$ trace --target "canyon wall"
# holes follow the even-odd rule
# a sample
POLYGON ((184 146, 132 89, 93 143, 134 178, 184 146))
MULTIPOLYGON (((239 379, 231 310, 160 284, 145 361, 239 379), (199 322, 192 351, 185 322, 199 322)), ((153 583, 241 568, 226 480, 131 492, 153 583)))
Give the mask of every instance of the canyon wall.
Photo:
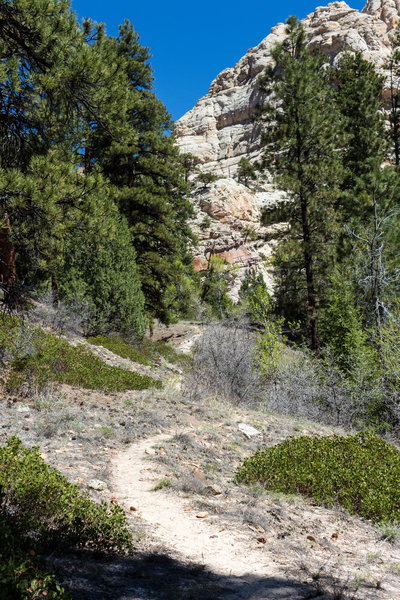
MULTIPOLYGON (((274 242, 274 231, 280 227, 266 228, 260 226, 261 209, 266 205, 278 203, 285 199, 283 194, 274 188, 269 177, 259 185, 247 187, 236 181, 237 166, 240 159, 245 156, 253 162, 259 158, 262 148, 259 125, 253 121, 257 106, 266 99, 258 88, 258 77, 272 60, 270 54, 272 47, 285 39, 285 25, 279 22, 262 42, 247 52, 234 67, 225 69, 212 81, 207 95, 199 99, 195 106, 176 123, 174 134, 182 153, 190 153, 197 157, 199 170, 216 175, 220 179, 208 186, 200 185, 194 186, 192 198, 196 214, 193 224, 194 229, 199 237, 199 245, 195 257, 195 268, 203 271, 211 254, 218 254, 229 263, 238 264, 239 276, 233 291, 234 298, 247 269, 262 269, 269 282, 268 271, 264 264, 264 257, 270 256, 274 242), (250 240, 242 232, 250 227, 258 236, 256 240, 250 240)), ((390 54, 390 39, 399 19, 400 9, 400 0, 368 0, 362 12, 351 8, 344 2, 333 2, 317 9, 302 21, 307 34, 307 44, 311 47, 319 46, 334 65, 344 48, 362 53, 363 57, 381 69, 390 54)))

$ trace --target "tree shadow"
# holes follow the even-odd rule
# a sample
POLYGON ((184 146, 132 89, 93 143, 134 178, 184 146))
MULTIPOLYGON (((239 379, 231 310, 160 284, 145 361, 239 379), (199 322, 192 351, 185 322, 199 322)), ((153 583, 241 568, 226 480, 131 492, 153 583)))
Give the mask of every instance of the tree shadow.
POLYGON ((223 575, 205 570, 203 565, 174 559, 163 553, 142 553, 128 559, 97 557, 85 552, 51 558, 52 567, 64 578, 63 585, 69 592, 74 600, 234 600, 308 599, 322 595, 314 586, 292 578, 266 577, 254 576, 250 574, 242 577, 223 575))

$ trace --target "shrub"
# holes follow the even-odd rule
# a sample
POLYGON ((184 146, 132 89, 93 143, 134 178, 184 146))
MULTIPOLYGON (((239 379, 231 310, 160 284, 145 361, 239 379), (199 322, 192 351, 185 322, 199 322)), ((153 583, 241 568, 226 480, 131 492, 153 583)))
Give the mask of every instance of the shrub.
POLYGON ((400 476, 400 453, 396 448, 370 432, 363 432, 351 436, 301 437, 289 439, 283 443, 267 449, 258 451, 251 457, 246 459, 235 475, 237 481, 251 484, 258 481, 268 489, 286 493, 299 493, 313 498, 318 502, 324 504, 338 503, 350 512, 375 521, 398 521, 400 517, 400 489, 398 484, 400 476))
POLYGON ((207 328, 195 345, 193 353, 193 366, 185 381, 185 393, 191 397, 200 398, 205 395, 217 395, 225 399, 237 402, 245 401, 252 403, 260 398, 260 380, 254 368, 255 358, 254 352, 255 338, 245 322, 239 323, 228 321, 213 323, 207 328))
POLYGON ((75 298, 68 301, 58 301, 57 307, 54 304, 53 292, 49 291, 38 297, 37 302, 31 308, 29 312, 29 321, 45 328, 49 328, 54 331, 64 334, 75 335, 83 335, 84 332, 92 317, 91 312, 90 301, 83 299, 78 302, 75 298))
POLYGON ((50 600, 67 600, 71 597, 57 583, 56 577, 48 572, 44 562, 33 549, 35 545, 21 539, 6 520, 0 516, 0 600, 35 600, 44 597, 50 600))
POLYGON ((182 366, 190 362, 190 358, 188 355, 178 351, 171 345, 162 341, 157 341, 144 338, 137 347, 152 360, 157 361, 161 355, 168 363, 177 363, 182 366))
POLYGON ((17 336, 22 324, 21 320, 15 316, 6 315, 4 312, 0 312, 0 348, 6 351, 10 350, 16 337, 17 336))
POLYGON ((25 374, 34 377, 37 384, 41 386, 50 381, 80 386, 89 389, 99 389, 111 391, 125 391, 129 389, 135 389, 139 390, 151 387, 161 388, 163 383, 148 376, 142 376, 136 373, 119 368, 110 366, 94 355, 84 345, 73 346, 64 340, 37 330, 34 344, 35 352, 15 359, 12 364, 16 372, 25 374))
POLYGON ((282 345, 281 356, 273 379, 266 384, 266 394, 268 409, 278 413, 316 421, 330 425, 355 427, 359 429, 367 425, 375 427, 377 431, 385 431, 388 425, 386 417, 380 408, 382 391, 377 381, 371 376, 371 372, 366 363, 361 362, 353 367, 351 380, 340 367, 329 349, 325 349, 324 359, 317 360, 305 349, 294 350, 282 345))
POLYGON ((127 358, 135 362, 145 365, 150 365, 154 362, 158 361, 161 356, 171 363, 188 363, 189 357, 177 351, 171 346, 161 341, 154 341, 147 338, 134 345, 128 343, 116 337, 95 336, 97 337, 90 337, 86 340, 92 344, 101 346, 108 349, 122 358, 127 358))
POLYGON ((145 365, 150 365, 151 363, 148 357, 140 350, 114 336, 115 337, 109 337, 98 335, 98 336, 86 338, 90 344, 101 346, 109 350, 115 354, 123 358, 127 358, 135 362, 145 365))
POLYGON ((40 455, 38 448, 28 449, 24 448, 20 440, 14 436, 8 440, 6 446, 0 448, 0 515, 12 526, 14 531, 23 538, 36 540, 47 547, 67 548, 72 547, 88 547, 98 551, 115 552, 123 554, 131 554, 133 550, 131 534, 128 529, 125 513, 118 505, 109 505, 103 501, 99 505, 92 501, 87 494, 81 493, 78 485, 70 483, 60 472, 46 464, 40 455))
POLYGON ((233 303, 229 295, 229 290, 237 276, 237 269, 235 265, 231 265, 218 256, 214 255, 210 257, 207 270, 202 285, 202 292, 201 297, 211 308, 214 315, 221 319, 232 311, 233 303))

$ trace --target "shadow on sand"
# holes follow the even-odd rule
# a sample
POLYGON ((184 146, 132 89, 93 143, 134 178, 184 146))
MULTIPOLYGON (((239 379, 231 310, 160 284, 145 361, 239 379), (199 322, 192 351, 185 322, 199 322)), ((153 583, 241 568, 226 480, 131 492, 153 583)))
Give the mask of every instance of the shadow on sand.
POLYGON ((138 554, 134 558, 122 559, 95 557, 89 553, 81 552, 76 554, 55 558, 51 561, 53 566, 64 578, 63 584, 74 600, 245 600, 284 600, 309 599, 323 596, 315 587, 301 581, 289 578, 263 577, 248 575, 242 577, 223 575, 205 570, 202 565, 182 562, 171 558, 162 553, 138 554))

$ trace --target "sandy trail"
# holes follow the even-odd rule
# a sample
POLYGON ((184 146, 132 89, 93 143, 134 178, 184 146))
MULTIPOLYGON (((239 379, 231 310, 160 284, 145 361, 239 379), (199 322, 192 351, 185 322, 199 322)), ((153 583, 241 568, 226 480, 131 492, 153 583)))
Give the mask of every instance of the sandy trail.
POLYGON ((204 519, 195 516, 200 512, 193 510, 189 512, 184 510, 188 505, 188 501, 175 494, 161 490, 153 491, 154 486, 164 474, 161 466, 149 457, 146 451, 157 445, 161 445, 169 438, 168 434, 161 434, 139 442, 115 457, 112 467, 113 471, 113 488, 118 501, 127 511, 134 505, 143 520, 152 525, 154 534, 157 539, 184 559, 201 565, 208 571, 227 579, 234 578, 234 588, 229 594, 224 594, 224 598, 263 598, 267 599, 284 598, 305 598, 301 591, 302 585, 286 579, 284 575, 274 563, 273 558, 265 546, 258 547, 241 538, 239 533, 225 528, 214 515, 204 519))

